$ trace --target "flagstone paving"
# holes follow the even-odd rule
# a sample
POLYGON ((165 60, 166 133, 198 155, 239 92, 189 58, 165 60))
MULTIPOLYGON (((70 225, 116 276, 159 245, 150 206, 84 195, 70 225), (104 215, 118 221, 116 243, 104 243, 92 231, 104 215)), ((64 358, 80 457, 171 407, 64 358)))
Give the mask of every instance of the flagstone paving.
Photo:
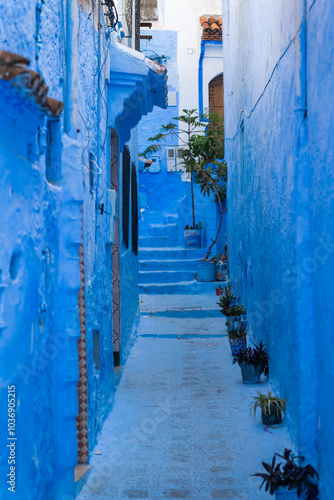
MULTIPOLYGON (((281 452, 290 442, 285 428, 267 428, 251 418, 249 410, 250 397, 257 389, 268 390, 268 383, 255 386, 242 384, 239 366, 233 364, 227 340, 224 336, 224 318, 189 318, 189 326, 185 327, 186 317, 165 318, 165 323, 159 314, 155 317, 155 312, 162 313, 161 298, 157 299, 155 308, 152 296, 143 308, 149 306, 149 311, 139 329, 139 338, 124 369, 124 374, 117 391, 113 410, 105 423, 99 440, 91 459, 91 473, 79 496, 78 500, 135 499, 199 499, 258 500, 272 497, 258 488, 262 480, 250 476, 262 469, 261 461, 271 459, 274 451, 281 452), (199 325, 203 328, 202 336, 199 325)), ((179 300, 169 297, 166 310, 180 305, 179 300)), ((194 296, 185 298, 185 304, 191 303, 196 307, 194 296)), ((216 301, 213 294, 210 299, 214 305, 216 301)))

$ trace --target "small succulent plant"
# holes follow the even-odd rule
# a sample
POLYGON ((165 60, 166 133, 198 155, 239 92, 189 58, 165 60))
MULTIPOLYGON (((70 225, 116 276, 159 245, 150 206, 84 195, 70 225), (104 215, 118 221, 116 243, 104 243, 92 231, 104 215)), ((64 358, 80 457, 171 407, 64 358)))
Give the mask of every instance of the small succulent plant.
POLYGON ((257 396, 253 396, 253 400, 250 404, 251 407, 250 410, 253 414, 255 419, 257 407, 261 409, 262 417, 269 415, 275 414, 279 423, 282 419, 282 412, 286 412, 286 400, 283 398, 279 398, 275 396, 269 391, 267 395, 262 393, 258 390, 257 392, 257 396))
POLYGON ((248 328, 238 327, 234 329, 232 328, 228 328, 228 332, 227 334, 228 338, 233 339, 237 339, 246 337, 248 332, 248 328))

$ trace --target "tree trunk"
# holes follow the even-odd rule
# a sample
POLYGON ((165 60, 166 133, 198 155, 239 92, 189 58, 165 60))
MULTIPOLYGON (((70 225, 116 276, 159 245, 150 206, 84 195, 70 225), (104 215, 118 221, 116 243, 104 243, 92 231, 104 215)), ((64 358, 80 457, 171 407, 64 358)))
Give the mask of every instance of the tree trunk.
POLYGON ((192 166, 190 171, 191 179, 191 187, 192 205, 192 216, 193 222, 192 226, 194 229, 195 225, 195 211, 194 196, 194 192, 193 177, 193 173, 192 166))
POLYGON ((225 208, 224 212, 222 209, 222 205, 220 197, 218 196, 219 203, 220 219, 219 226, 216 235, 215 239, 214 239, 209 247, 206 255, 205 260, 208 260, 211 250, 215 243, 217 242, 221 227, 222 223, 222 219, 223 215, 227 210, 225 208))

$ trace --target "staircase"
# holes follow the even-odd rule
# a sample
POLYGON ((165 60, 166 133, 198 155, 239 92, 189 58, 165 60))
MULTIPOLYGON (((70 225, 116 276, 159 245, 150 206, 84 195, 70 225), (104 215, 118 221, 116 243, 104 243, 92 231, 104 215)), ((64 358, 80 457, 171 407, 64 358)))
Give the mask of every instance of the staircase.
POLYGON ((200 283, 196 281, 196 270, 197 260, 205 256, 205 249, 187 249, 177 246, 178 232, 178 227, 175 221, 177 216, 167 214, 164 216, 165 224, 149 224, 146 228, 145 233, 151 235, 139 237, 139 294, 146 294, 160 295, 165 294, 171 295, 190 294, 202 294, 214 292, 218 286, 218 282, 200 283))

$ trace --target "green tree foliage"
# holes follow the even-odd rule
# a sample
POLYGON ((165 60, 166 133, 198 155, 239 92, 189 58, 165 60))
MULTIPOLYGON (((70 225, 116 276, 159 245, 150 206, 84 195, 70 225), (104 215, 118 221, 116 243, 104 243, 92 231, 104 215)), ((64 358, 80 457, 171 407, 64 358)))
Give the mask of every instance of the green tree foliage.
POLYGON ((209 248, 206 257, 208 259, 213 246, 217 241, 221 227, 223 214, 226 211, 223 206, 226 199, 226 189, 225 184, 227 177, 227 164, 223 161, 224 155, 224 127, 223 118, 219 118, 217 114, 201 115, 194 109, 186 110, 185 108, 182 115, 173 118, 174 122, 162 126, 158 134, 148 139, 152 143, 140 156, 147 157, 156 152, 160 149, 160 143, 168 137, 172 137, 176 136, 184 147, 182 154, 182 162, 190 175, 191 181, 192 211, 192 228, 195 224, 194 183, 198 184, 204 196, 213 196, 213 200, 219 205, 220 220, 216 236, 209 248))

